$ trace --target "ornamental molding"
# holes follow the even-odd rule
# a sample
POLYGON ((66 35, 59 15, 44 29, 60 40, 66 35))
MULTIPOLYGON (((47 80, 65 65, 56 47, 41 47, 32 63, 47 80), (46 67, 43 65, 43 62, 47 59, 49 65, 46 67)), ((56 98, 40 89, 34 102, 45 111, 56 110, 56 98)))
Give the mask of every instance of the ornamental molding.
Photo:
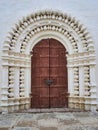
POLYGON ((31 55, 29 53, 29 55, 16 52, 8 51, 3 51, 4 55, 2 57, 3 62, 2 63, 3 66, 8 66, 21 67, 21 66, 24 67, 30 67, 31 62, 30 64, 31 55))
MULTIPOLYGON (((25 54, 27 53, 26 48, 28 48, 29 44, 33 44, 29 41, 31 41, 33 36, 34 38, 36 35, 41 33, 44 32, 44 34, 48 32, 50 32, 50 34, 54 34, 54 36, 57 32, 57 35, 61 34, 62 36, 66 38, 68 43, 65 44, 66 49, 68 44, 69 47, 70 45, 70 50, 69 48, 67 49, 69 53, 69 54, 73 54, 81 52, 88 52, 93 51, 94 53, 94 47, 92 39, 89 33, 82 23, 80 23, 76 18, 69 15, 54 11, 40 11, 42 12, 35 13, 23 18, 22 20, 18 22, 12 30, 7 37, 7 38, 4 44, 4 50, 8 50, 16 52, 24 53, 25 54)), ((49 37, 52 38, 52 36, 49 37)), ((40 39, 41 41, 41 38, 40 39)))

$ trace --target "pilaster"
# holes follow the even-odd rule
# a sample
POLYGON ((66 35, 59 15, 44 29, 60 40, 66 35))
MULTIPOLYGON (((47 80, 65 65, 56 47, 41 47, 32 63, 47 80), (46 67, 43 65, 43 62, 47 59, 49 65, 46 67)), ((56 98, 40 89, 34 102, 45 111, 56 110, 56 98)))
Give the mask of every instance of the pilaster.
POLYGON ((84 96, 84 67, 83 66, 79 66, 79 96, 84 96))
POLYGON ((9 112, 8 111, 8 66, 3 66, 2 73, 2 80, 1 93, 1 111, 9 112))
POLYGON ((90 88, 91 101, 91 110, 94 111, 96 110, 97 104, 97 96, 96 87, 95 74, 95 65, 91 65, 90 68, 90 86, 91 90, 90 88))
POLYGON ((27 110, 30 106, 30 100, 31 86, 31 67, 27 67, 25 70, 25 75, 24 75, 26 80, 25 81, 25 95, 26 99, 25 103, 25 107, 27 110))
POLYGON ((14 101, 14 109, 17 110, 19 109, 19 99, 18 101, 19 97, 19 79, 20 67, 15 67, 15 76, 14 89, 15 100, 14 101))
POLYGON ((74 85, 73 87, 74 79, 74 72, 73 74, 74 70, 73 72, 73 67, 68 66, 68 94, 69 92, 70 96, 73 96, 74 92, 74 85))
POLYGON ((25 80, 26 78, 25 83, 25 96, 28 97, 30 96, 31 90, 31 68, 29 67, 28 66, 25 70, 25 80))

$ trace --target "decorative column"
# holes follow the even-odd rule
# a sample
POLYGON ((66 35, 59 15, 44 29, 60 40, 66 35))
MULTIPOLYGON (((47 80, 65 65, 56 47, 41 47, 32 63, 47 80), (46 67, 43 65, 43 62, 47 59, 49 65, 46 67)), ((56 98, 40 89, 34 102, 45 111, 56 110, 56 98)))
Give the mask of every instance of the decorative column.
POLYGON ((31 92, 31 68, 29 67, 28 66, 25 70, 25 80, 26 78, 25 83, 25 91, 26 89, 25 93, 25 97, 29 97, 31 92))
POLYGON ((80 97, 79 96, 79 67, 77 66, 73 68, 74 72, 74 96, 80 97))
POLYGON ((15 79, 14 86, 14 90, 15 94, 14 92, 15 97, 14 101, 15 100, 14 106, 15 104, 14 108, 15 110, 19 110, 19 77, 20 71, 20 67, 17 67, 16 65, 15 70, 15 79))
POLYGON ((30 108, 30 101, 31 87, 31 67, 27 67, 26 69, 25 67, 25 80, 26 78, 25 83, 25 98, 26 96, 25 103, 25 107, 26 109, 30 108))
POLYGON ((84 92, 85 100, 85 110, 90 110, 91 108, 91 103, 90 90, 91 89, 90 86, 90 69, 89 65, 85 65, 87 66, 84 66, 84 81, 85 93, 84 92))
POLYGON ((24 109, 25 103, 25 79, 26 81, 25 76, 25 68, 24 67, 20 67, 19 80, 19 100, 20 106, 19 104, 19 109, 24 109))
POLYGON ((79 94, 80 96, 84 96, 84 70, 83 66, 79 66, 79 94))
POLYGON ((2 71, 2 80, 1 93, 1 111, 3 111, 4 113, 4 111, 7 112, 8 112, 8 66, 3 66, 2 71))
POLYGON ((84 68, 81 64, 81 66, 79 66, 79 105, 80 109, 84 109, 84 68))
POLYGON ((68 93, 70 93, 70 96, 74 96, 74 87, 73 86, 74 80, 73 67, 68 67, 68 93))
POLYGON ((74 91, 74 87, 73 89, 74 85, 73 86, 74 82, 74 79, 73 68, 70 66, 68 66, 68 87, 69 99, 68 97, 69 101, 68 100, 69 104, 68 102, 69 108, 73 108, 74 106, 73 101, 74 91))
POLYGON ((91 111, 95 111, 97 106, 97 98, 96 87, 95 74, 95 65, 93 64, 91 65, 90 66, 90 88, 92 89, 90 89, 91 103, 91 111))
POLYGON ((76 66, 73 68, 74 72, 74 99, 73 97, 74 101, 73 99, 74 107, 75 108, 79 108, 79 68, 80 67, 76 66))
POLYGON ((14 84, 15 76, 14 78, 15 71, 14 73, 15 69, 14 66, 9 66, 8 71, 8 88, 9 86, 8 90, 8 94, 9 92, 8 97, 8 104, 9 106, 8 105, 9 112, 14 111, 14 84))
POLYGON ((25 68, 24 67, 20 67, 19 80, 19 96, 21 97, 25 97, 25 68))

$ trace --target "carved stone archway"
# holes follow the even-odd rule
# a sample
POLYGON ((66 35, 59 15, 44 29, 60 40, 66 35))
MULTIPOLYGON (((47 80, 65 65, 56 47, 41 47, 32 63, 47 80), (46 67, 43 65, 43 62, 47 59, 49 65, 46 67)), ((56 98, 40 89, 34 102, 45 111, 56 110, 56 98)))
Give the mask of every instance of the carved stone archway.
POLYGON ((95 70, 95 51, 93 42, 86 28, 78 21, 73 17, 69 15, 54 11, 43 11, 31 15, 24 18, 20 21, 15 26, 9 34, 4 44, 2 59, 2 71, 3 75, 2 78, 1 97, 1 105, 2 111, 12 111, 22 109, 28 109, 30 106, 30 88, 31 78, 30 76, 31 70, 30 66, 31 58, 30 52, 35 44, 42 39, 48 38, 52 38, 56 39, 62 43, 66 48, 68 53, 67 56, 68 77, 69 107, 72 108, 77 108, 87 110, 96 110, 96 104, 97 106, 96 97, 96 93, 95 70))

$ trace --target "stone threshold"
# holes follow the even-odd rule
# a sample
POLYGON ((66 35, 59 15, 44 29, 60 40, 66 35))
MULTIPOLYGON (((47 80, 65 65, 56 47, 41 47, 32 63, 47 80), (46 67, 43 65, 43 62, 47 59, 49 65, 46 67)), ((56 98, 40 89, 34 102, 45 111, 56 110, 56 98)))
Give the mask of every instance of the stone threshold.
POLYGON ((71 108, 44 108, 46 109, 40 108, 42 109, 38 108, 32 108, 34 109, 21 110, 16 111, 14 112, 21 113, 46 113, 59 112, 86 112, 88 111, 77 109, 76 107, 75 109, 71 108))

